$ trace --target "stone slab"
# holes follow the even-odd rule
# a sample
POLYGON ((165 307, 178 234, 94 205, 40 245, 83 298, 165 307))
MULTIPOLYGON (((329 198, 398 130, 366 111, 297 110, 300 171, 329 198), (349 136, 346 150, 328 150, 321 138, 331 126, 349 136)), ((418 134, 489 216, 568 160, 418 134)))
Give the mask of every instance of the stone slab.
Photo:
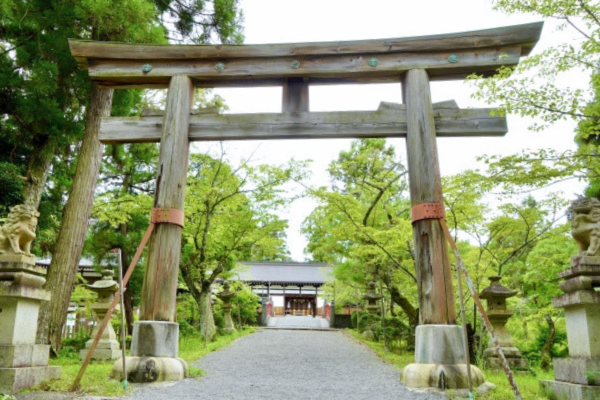
POLYGON ((51 366, 53 367, 36 367, 14 368, 0 368, 0 393, 14 393, 19 391, 39 384, 45 381, 60 378, 61 372, 60 367, 51 366))
POLYGON ((31 255, 19 254, 2 254, 0 257, 0 269, 2 266, 2 264, 6 264, 19 263, 26 264, 38 269, 46 271, 44 268, 35 266, 35 256, 31 255))
POLYGON ((40 301, 28 298, 4 297, 0 296, 0 324, 0 345, 9 345, 34 344, 37 330, 37 324, 40 301))
MULTIPOLYGON (((164 357, 126 357, 127 379, 129 382, 140 383, 146 383, 162 381, 177 381, 185 379, 188 375, 188 367, 186 362, 180 358, 164 357)), ((114 363, 111 374, 112 378, 121 380, 123 376, 123 361, 120 359, 114 363)))
POLYGON ((415 363, 420 364, 466 364, 466 359, 462 333, 462 327, 455 325, 419 325, 416 329, 415 363))
POLYGON ((0 368, 13 368, 37 366, 47 366, 48 364, 50 345, 28 344, 22 345, 0 345, 0 368))
MULTIPOLYGON (((120 349, 102 348, 96 348, 93 355, 91 359, 93 360, 102 361, 116 360, 122 357, 122 352, 120 349)), ((80 360, 84 360, 88 356, 89 349, 82 349, 79 356, 80 360)))
MULTIPOLYGON (((530 372, 529 361, 525 358, 507 358, 507 361, 512 372, 525 371, 530 372)), ((487 358, 485 361, 486 367, 492 370, 499 371, 503 371, 502 362, 498 358, 494 357, 492 358, 487 358)))
POLYGON ((42 301, 50 301, 51 296, 50 292, 42 289, 16 284, 11 281, 0 281, 0 297, 22 298, 35 300, 42 301))
POLYGON ((540 387, 540 391, 544 394, 551 400, 596 400, 600 399, 600 386, 589 386, 565 382, 543 380, 539 380, 540 387))
POLYGON ((600 293, 593 290, 580 290, 578 291, 564 294, 559 296, 552 299, 552 305, 556 308, 565 308, 579 305, 590 304, 595 304, 600 305, 600 293))
POLYGON ((168 357, 177 358, 178 354, 179 325, 177 323, 157 321, 139 321, 134 323, 131 348, 131 356, 138 357, 168 357))
POLYGON ((585 358, 600 358, 600 304, 584 304, 565 308, 565 316, 567 332, 567 337, 570 357, 585 358))
POLYGON ((567 358, 553 359, 555 378, 558 381, 594 386, 600 386, 600 358, 574 358, 571 357, 567 358))

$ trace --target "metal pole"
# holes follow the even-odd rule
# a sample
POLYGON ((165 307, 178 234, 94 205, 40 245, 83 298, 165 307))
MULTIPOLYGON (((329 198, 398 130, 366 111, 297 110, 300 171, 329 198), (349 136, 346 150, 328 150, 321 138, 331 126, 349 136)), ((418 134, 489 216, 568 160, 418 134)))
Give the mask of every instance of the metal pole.
POLYGON ((380 280, 380 286, 381 306, 382 326, 383 331, 384 343, 384 355, 387 356, 388 349, 387 346, 386 325, 385 322, 386 312, 385 314, 384 298, 382 288, 382 284, 380 280))
POLYGON ((208 325, 210 309, 210 303, 211 299, 212 291, 211 287, 209 287, 207 297, 206 299, 207 303, 205 318, 205 331, 204 335, 205 349, 207 349, 208 339, 208 325))
POLYGON ((461 316, 463 332, 463 341, 465 349, 466 360, 467 366, 467 377, 469 389, 469 395, 471 399, 473 396, 473 390, 471 370, 470 355, 468 344, 468 335, 466 325, 466 319, 464 305, 464 299, 462 287, 462 278, 460 272, 460 268, 456 267, 457 278, 460 303, 461 316))
POLYGON ((127 385, 128 383, 127 379, 126 356, 126 345, 125 322, 125 315, 124 294, 123 275, 122 260, 122 256, 121 249, 117 247, 116 251, 118 262, 118 266, 119 272, 118 276, 119 280, 120 302, 121 312, 121 339, 123 371, 123 383, 124 389, 127 389, 127 385))

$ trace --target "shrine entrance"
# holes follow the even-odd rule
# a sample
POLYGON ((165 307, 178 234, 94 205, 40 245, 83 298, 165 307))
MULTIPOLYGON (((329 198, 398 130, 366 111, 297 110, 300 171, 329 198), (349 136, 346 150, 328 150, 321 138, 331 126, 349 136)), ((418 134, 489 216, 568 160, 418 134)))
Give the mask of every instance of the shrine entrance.
POLYGON ((324 263, 274 262, 242 262, 244 272, 239 273, 237 278, 251 287, 253 291, 264 300, 272 303, 272 311, 273 317, 280 317, 288 315, 299 316, 311 316, 316 317, 322 314, 321 305, 324 301, 320 297, 320 289, 332 275, 332 267, 324 263))
MULTIPOLYGON (((507 131, 506 118, 492 114, 492 109, 461 109, 452 101, 435 104, 431 102, 430 81, 463 79, 472 74, 491 75, 501 66, 516 66, 521 57, 528 55, 540 37, 542 22, 470 32, 408 38, 316 43, 194 46, 190 45, 145 45, 71 40, 71 53, 98 86, 116 88, 169 88, 164 115, 123 118, 104 118, 99 139, 106 143, 161 142, 153 216, 157 225, 150 237, 141 303, 140 321, 135 324, 128 370, 129 377, 151 375, 153 380, 179 380, 186 376, 185 362, 177 358, 178 327, 175 311, 189 141, 249 139, 406 137, 420 318, 416 334, 417 345, 415 363, 403 368, 401 382, 411 388, 437 387, 455 389, 466 388, 467 369, 461 327, 457 326, 449 256, 440 221, 444 212, 436 136, 503 136, 507 131), (191 115, 194 88, 269 86, 283 86, 282 113, 191 115), (309 112, 309 88, 312 84, 401 83, 403 104, 382 103, 378 110, 355 112, 309 112)), ((483 384, 483 374, 473 366, 473 384, 483 384)))

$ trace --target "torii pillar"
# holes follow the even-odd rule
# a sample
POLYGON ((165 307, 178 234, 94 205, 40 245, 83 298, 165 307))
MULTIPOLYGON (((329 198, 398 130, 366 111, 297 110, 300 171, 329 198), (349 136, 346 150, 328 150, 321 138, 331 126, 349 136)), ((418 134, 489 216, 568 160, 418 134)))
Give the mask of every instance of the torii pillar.
MULTIPOLYGON (((407 116, 407 153, 411 202, 413 206, 412 219, 419 301, 419 324, 416 329, 415 363, 409 365, 402 370, 400 379, 403 384, 414 389, 436 388, 443 389, 468 389, 466 355, 461 326, 456 325, 456 316, 448 249, 443 230, 437 217, 443 216, 443 198, 436 142, 436 132, 428 73, 423 69, 414 69, 406 72, 403 79, 403 95, 407 116), (430 213, 419 212, 419 208, 429 207, 430 213)), ((484 384, 486 378, 476 366, 470 366, 474 388, 484 384)))
MULTIPOLYGON (((172 381, 185 379, 188 370, 186 362, 178 357, 179 326, 176 320, 176 295, 181 247, 181 234, 182 226, 171 223, 157 224, 149 240, 148 254, 142 292, 140 321, 135 323, 132 337, 131 354, 126 360, 128 381, 135 382, 172 381)), ((154 203, 154 209, 171 209, 172 214, 178 214, 182 223, 186 185, 189 145, 188 134, 190 113, 193 102, 194 85, 188 76, 180 75, 170 78, 166 107, 163 120, 157 180, 154 203)), ((116 378, 122 377, 123 362, 119 359, 113 366, 112 376, 116 378)))

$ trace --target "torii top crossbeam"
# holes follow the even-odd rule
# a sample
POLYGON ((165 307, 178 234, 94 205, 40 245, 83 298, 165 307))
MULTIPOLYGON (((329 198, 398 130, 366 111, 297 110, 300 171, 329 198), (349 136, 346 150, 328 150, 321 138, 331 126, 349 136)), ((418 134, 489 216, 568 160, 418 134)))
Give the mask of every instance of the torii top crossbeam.
POLYGON ((90 79, 103 86, 114 87, 167 87, 171 77, 178 75, 188 75, 197 87, 252 86, 281 85, 286 78, 303 78, 308 84, 332 84, 398 82, 399 76, 410 69, 425 69, 431 80, 462 79, 472 73, 487 75, 493 74, 498 67, 518 64, 520 57, 528 54, 540 37, 543 22, 467 32, 404 38, 311 43, 243 45, 149 45, 73 40, 69 41, 72 54, 83 67, 89 70, 90 79))

